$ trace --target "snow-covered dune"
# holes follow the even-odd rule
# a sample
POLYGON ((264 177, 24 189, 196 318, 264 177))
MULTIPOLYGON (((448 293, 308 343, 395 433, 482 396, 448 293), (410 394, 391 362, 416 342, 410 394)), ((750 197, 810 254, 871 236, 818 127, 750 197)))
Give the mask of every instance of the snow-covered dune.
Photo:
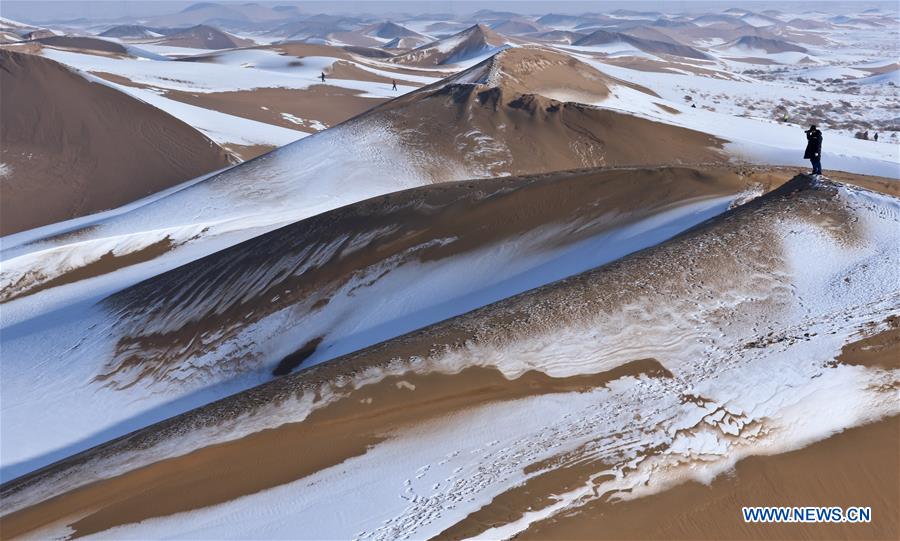
MULTIPOLYGON (((0 280, 5 299, 28 296, 42 288, 109 274, 110 280, 61 295, 71 301, 69 294, 98 296, 135 282, 134 276, 147 277, 289 223, 373 196, 436 182, 602 166, 723 162, 727 157, 717 149, 721 141, 701 133, 601 109, 547 99, 534 92, 556 95, 561 85, 570 89, 574 98, 600 100, 614 87, 642 93, 566 56, 537 49, 510 49, 453 77, 391 101, 347 122, 127 210, 5 238, 2 254, 4 265, 0 280), (167 249, 149 256, 148 250, 163 243, 167 249), (103 257, 112 258, 111 265, 97 265, 103 257), (653 145, 662 138, 668 145, 653 145)), ((4 321, 21 320, 20 310, 33 310, 12 306, 4 321)), ((59 304, 52 299, 39 309, 46 312, 59 304)))
POLYGON ((198 176, 233 164, 234 160, 212 141, 181 120, 132 97, 87 79, 56 62, 34 55, 0 49, 0 78, 3 88, 0 111, 3 121, 0 130, 3 196, 0 202, 0 234, 8 235, 125 204, 198 176))
POLYGON ((460 65, 467 67, 479 62, 503 49, 512 45, 508 40, 485 25, 477 24, 448 37, 428 43, 408 52, 390 59, 389 61, 405 65, 420 66, 460 65))
MULTIPOLYGON (((732 202, 756 195, 786 179, 783 173, 737 173, 727 170, 662 169, 625 169, 479 181, 477 188, 469 181, 432 186, 376 198, 307 219, 248 240, 94 302, 102 288, 113 289, 108 278, 95 278, 96 287, 83 301, 64 301, 61 294, 81 287, 77 281, 34 296, 38 305, 42 295, 60 308, 4 326, 4 375, 2 382, 4 412, 3 477, 16 476, 106 440, 265 381, 299 367, 322 362, 596 266, 657 243, 725 210, 732 202), (81 412, 77 420, 58 414, 74 408, 81 412), (29 391, 40 382, 43 392, 38 396, 29 391)), ((6 304, 13 308, 28 298, 6 304)))
POLYGON ((888 330, 900 304, 900 289, 895 270, 900 261, 900 202, 894 197, 830 183, 811 188, 808 178, 798 177, 786 185, 671 240, 605 266, 286 377, 133 434, 3 487, 6 527, 39 535, 103 532, 117 538, 145 538, 165 534, 189 536, 337 537, 370 539, 427 538, 454 528, 493 538, 512 535, 536 521, 600 498, 636 499, 689 479, 708 480, 728 470, 739 458, 799 448, 847 428, 900 413, 896 398, 897 367, 840 355, 845 345, 888 330), (471 514, 491 512, 495 503, 508 511, 488 526, 471 514), (543 497, 516 499, 519 484, 543 497), (346 504, 356 510, 351 516, 333 512, 346 504), (251 471, 253 476, 221 475, 223 471, 251 471), (279 440, 296 451, 281 455, 279 440), (38 503, 59 494, 51 506, 38 503))

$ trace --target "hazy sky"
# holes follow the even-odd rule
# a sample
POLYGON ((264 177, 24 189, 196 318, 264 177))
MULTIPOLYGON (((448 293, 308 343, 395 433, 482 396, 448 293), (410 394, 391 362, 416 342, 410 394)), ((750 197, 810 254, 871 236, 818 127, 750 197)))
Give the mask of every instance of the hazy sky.
MULTIPOLYGON (((610 10, 623 8, 674 11, 717 11, 731 7, 745 7, 749 9, 776 9, 796 11, 823 9, 838 12, 876 7, 884 9, 897 9, 897 3, 865 0, 825 0, 790 2, 775 0, 710 0, 694 1, 672 0, 613 1, 501 0, 335 0, 325 1, 261 0, 256 3, 279 5, 298 5, 302 11, 310 13, 365 13, 372 14, 444 12, 459 14, 471 13, 480 9, 503 9, 526 14, 533 13, 564 12, 573 13, 610 10)), ((79 18, 98 20, 145 17, 179 11, 202 0, 3 0, 0 4, 0 16, 36 23, 79 18)), ((218 3, 250 3, 254 0, 213 0, 218 3)))

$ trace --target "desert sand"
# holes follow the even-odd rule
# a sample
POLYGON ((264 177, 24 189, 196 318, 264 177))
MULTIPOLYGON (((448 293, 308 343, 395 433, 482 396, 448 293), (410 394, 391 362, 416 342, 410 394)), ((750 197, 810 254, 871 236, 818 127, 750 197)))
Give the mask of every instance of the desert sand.
POLYGON ((805 448, 779 455, 754 457, 739 462, 733 471, 717 478, 709 485, 691 482, 649 497, 616 503, 598 501, 575 511, 533 525, 519 538, 549 540, 606 539, 861 539, 894 540, 900 535, 897 511, 900 507, 900 492, 896 483, 900 476, 900 418, 892 417, 869 425, 853 428, 805 448), (863 506, 872 508, 872 522, 845 524, 774 524, 744 523, 741 513, 742 506, 863 506))
POLYGON ((0 223, 0 234, 4 235, 118 206, 206 173, 229 166, 234 162, 221 148, 185 123, 157 109, 102 84, 91 82, 55 62, 32 55, 0 50, 2 66, 2 161, 9 171, 5 174, 0 223))

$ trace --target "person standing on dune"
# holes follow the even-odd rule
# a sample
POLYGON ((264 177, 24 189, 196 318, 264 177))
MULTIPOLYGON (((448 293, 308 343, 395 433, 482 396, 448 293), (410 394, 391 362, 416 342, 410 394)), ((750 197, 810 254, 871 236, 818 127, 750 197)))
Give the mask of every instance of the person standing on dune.
POLYGON ((320 77, 322 82, 324 83, 326 79, 324 72, 321 72, 320 77))
POLYGON ((393 91, 397 91, 398 90, 396 80, 392 80, 392 89, 393 91))
POLYGON ((804 159, 809 159, 812 166, 812 175, 822 175, 821 163, 822 133, 817 129, 816 125, 811 125, 810 129, 805 132, 808 141, 804 156, 804 159))

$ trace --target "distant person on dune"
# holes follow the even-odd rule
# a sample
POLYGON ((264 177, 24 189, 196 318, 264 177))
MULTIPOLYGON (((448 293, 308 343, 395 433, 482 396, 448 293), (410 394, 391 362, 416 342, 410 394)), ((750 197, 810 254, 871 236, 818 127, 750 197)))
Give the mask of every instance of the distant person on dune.
POLYGON ((874 141, 878 142, 878 137, 879 137, 878 133, 875 133, 873 137, 874 141))
POLYGON ((396 80, 392 80, 392 89, 393 91, 397 91, 397 87, 396 80))
POLYGON ((321 72, 320 77, 322 82, 324 83, 326 79, 324 72, 321 72))
POLYGON ((821 162, 821 152, 823 136, 821 132, 817 129, 816 125, 811 125, 810 129, 805 132, 808 142, 803 159, 809 159, 813 168, 812 175, 822 175, 821 162))

